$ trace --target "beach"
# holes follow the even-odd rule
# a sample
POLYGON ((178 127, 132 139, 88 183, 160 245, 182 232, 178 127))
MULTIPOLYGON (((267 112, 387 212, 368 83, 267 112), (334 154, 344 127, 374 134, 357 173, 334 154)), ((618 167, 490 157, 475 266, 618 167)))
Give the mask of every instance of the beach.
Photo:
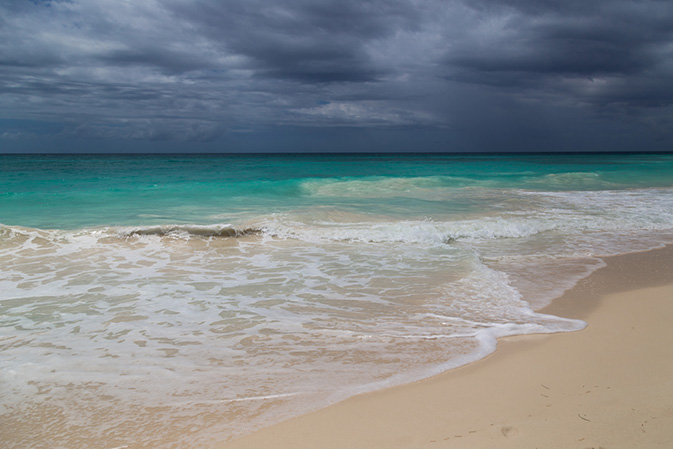
POLYGON ((673 448, 673 132, 673 0, 566 2, 519 0, 218 1, 0 0, 0 365, 0 449, 555 449, 673 448))
POLYGON ((227 449, 265 448, 472 448, 670 448, 673 441, 673 330, 673 246, 660 249, 605 258, 607 265, 593 273, 546 308, 545 312, 585 320, 589 325, 583 330, 565 334, 516 336, 500 339, 495 353, 481 360, 423 381, 357 396, 324 409, 268 428, 223 446, 227 449))
MULTIPOLYGON (((660 348, 660 344, 637 340, 641 333, 623 333, 629 326, 610 316, 603 295, 665 285, 672 271, 670 250, 657 250, 673 243, 673 158, 669 155, 613 154, 607 155, 311 154, 305 155, 78 155, 3 156, 0 163, 0 273, 0 440, 7 449, 221 448, 224 444, 275 447, 284 440, 287 447, 386 447, 448 444, 488 435, 528 435, 527 425, 539 418, 567 417, 574 426, 600 422, 586 410, 560 414, 561 403, 585 385, 586 400, 618 391, 608 376, 634 365, 644 375, 671 371, 637 362, 644 354, 623 355, 625 347, 660 348), (618 350, 600 383, 580 373, 610 350, 618 350), (602 316, 607 316, 606 332, 597 331, 602 316), (598 356, 576 350, 598 350, 598 356), (257 441, 267 434, 273 443, 257 441)), ((628 316, 667 315, 646 302, 640 300, 616 307, 628 316)))

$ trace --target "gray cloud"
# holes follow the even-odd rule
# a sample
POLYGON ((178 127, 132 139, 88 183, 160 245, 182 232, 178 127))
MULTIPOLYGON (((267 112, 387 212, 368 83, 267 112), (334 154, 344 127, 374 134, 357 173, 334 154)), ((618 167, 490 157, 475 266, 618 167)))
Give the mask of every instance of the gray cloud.
POLYGON ((203 120, 158 118, 156 119, 130 119, 108 120, 103 122, 87 121, 79 124, 67 132, 77 137, 106 139, 119 139, 159 141, 183 141, 209 142, 216 139, 227 131, 216 123, 203 120))
POLYGON ((658 1, 534 2, 519 0, 515 1, 488 1, 476 2, 475 7, 482 11, 488 6, 499 6, 489 14, 489 20, 498 23, 496 32, 472 36, 456 49, 448 53, 444 62, 450 77, 460 81, 543 91, 556 91, 577 101, 603 105, 615 102, 637 107, 670 105, 673 92, 666 78, 670 77, 673 35, 673 3, 658 1), (653 94, 658 98, 653 103, 653 94))
POLYGON ((198 1, 193 4, 175 6, 175 14, 200 25, 201 30, 214 42, 219 42, 222 49, 247 58, 250 67, 260 76, 294 80, 307 83, 352 82, 374 81, 384 73, 373 62, 365 47, 368 42, 378 39, 384 39, 401 29, 418 27, 420 18, 417 9, 407 1, 370 0, 320 1, 306 0, 280 3, 252 0, 247 2, 233 1, 198 1))
MULTIPOLYGON (((159 3, 106 0, 5 1, 0 8, 0 118, 49 123, 48 129, 63 138, 146 141, 205 142, 221 141, 230 129, 283 129, 296 134, 307 128, 314 137, 317 128, 353 127, 372 130, 415 128, 416 136, 433 135, 425 144, 435 149, 493 149, 504 141, 531 150, 546 141, 567 139, 569 132, 576 136, 567 146, 581 141, 615 143, 614 130, 628 128, 634 138, 620 140, 651 142, 667 138, 673 116, 673 28, 673 5, 666 1, 648 0, 639 1, 463 0, 375 0, 365 1, 305 0, 263 1, 167 0, 159 3), (446 148, 435 142, 451 142, 452 148, 446 148), (54 122, 62 123, 59 132, 54 131, 54 122)), ((0 135, 13 136, 19 131, 0 128, 0 135)), ((348 132, 354 139, 365 134, 348 132)))

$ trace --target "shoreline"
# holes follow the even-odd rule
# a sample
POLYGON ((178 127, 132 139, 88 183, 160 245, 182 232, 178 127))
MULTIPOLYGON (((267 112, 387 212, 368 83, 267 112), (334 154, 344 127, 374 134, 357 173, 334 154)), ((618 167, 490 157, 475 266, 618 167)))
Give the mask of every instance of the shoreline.
POLYGON ((394 448, 507 448, 532 447, 559 448, 578 447, 669 448, 673 443, 673 331, 673 260, 673 244, 659 249, 602 258, 606 263, 539 312, 588 321, 588 326, 583 330, 569 333, 513 336, 499 339, 496 351, 485 358, 420 381, 355 396, 321 409, 260 430, 222 445, 223 449, 281 448, 293 449, 394 448))

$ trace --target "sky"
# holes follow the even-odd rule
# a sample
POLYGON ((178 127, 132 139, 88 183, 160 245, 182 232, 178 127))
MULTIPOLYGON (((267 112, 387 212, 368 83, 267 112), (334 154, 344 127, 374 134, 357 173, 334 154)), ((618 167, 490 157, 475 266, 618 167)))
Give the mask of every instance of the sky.
POLYGON ((673 151, 673 3, 669 0, 265 0, 1 0, 0 5, 0 152, 162 152, 481 151, 673 151))

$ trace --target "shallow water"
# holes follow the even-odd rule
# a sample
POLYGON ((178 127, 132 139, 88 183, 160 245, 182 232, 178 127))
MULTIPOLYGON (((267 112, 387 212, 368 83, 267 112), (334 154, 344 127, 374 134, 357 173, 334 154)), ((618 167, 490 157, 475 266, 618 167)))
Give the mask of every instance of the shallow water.
POLYGON ((599 256, 647 249, 673 242, 673 157, 669 155, 608 155, 484 156, 428 155, 158 156, 0 156, 0 434, 7 447, 153 447, 209 447, 253 429, 363 391, 421 378, 491 353, 497 337, 522 333, 572 331, 584 324, 534 312, 602 264, 599 256))

